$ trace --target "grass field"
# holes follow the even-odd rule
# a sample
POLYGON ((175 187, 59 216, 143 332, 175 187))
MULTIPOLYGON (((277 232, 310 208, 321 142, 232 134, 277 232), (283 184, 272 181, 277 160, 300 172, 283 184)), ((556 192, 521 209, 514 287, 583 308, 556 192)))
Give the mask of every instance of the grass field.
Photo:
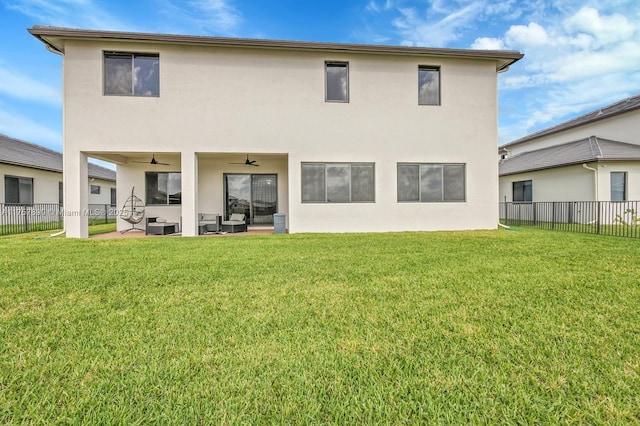
POLYGON ((93 240, 35 239, 33 234, 0 238, 0 423, 167 424, 498 424, 638 424, 640 420, 640 246, 638 240, 523 229, 480 232, 359 234, 307 234, 264 236, 93 240))

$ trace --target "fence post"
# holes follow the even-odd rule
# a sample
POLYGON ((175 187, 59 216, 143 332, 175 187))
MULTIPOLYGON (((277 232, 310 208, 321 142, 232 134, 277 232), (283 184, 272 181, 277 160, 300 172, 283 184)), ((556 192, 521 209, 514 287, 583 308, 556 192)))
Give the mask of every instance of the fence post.
POLYGON ((25 232, 29 232, 28 219, 27 211, 26 206, 23 205, 21 210, 22 210, 23 219, 24 231, 25 232))
POLYGON ((599 200, 597 203, 597 234, 599 235, 601 232, 601 203, 599 200))
POLYGON ((537 227, 537 207, 536 202, 534 202, 532 203, 533 215, 533 223, 534 227, 537 227))
POLYGON ((556 202, 552 202, 552 216, 551 220, 552 224, 552 230, 555 230, 555 216, 556 202))
POLYGON ((508 204, 505 200, 504 207, 505 205, 505 225, 509 225, 508 210, 509 212, 508 204))
POLYGON ((108 222, 108 207, 105 203, 104 208, 104 223, 107 224, 108 222))

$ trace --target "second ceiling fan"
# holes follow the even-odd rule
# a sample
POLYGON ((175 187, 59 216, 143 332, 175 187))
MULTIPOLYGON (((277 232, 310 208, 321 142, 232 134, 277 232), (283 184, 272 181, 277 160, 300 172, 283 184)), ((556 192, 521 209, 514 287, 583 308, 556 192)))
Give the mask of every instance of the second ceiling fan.
POLYGON ((236 163, 232 162, 227 164, 241 164, 247 166, 259 166, 259 164, 255 164, 257 160, 249 160, 249 156, 248 153, 245 162, 240 163, 236 163))
POLYGON ((153 153, 151 161, 133 161, 133 162, 146 164, 157 165, 171 165, 168 163, 159 162, 155 159, 155 155, 153 153))

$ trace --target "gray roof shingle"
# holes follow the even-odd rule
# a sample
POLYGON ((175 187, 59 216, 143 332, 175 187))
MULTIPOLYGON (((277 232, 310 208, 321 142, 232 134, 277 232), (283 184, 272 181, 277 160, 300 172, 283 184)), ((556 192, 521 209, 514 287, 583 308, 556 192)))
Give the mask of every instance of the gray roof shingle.
MULTIPOLYGON (((50 171, 59 172, 63 172, 63 157, 61 153, 49 149, 35 144, 16 139, 0 134, 0 163, 10 164, 20 166, 50 171)), ((113 181, 116 181, 116 172, 101 166, 95 164, 89 163, 88 168, 89 177, 113 181)))
POLYGON ((501 160, 499 167, 500 176, 564 166, 568 165, 599 161, 640 160, 640 146, 632 144, 604 139, 593 136, 585 139, 523 153, 501 160))
POLYGON ((559 124, 528 135, 503 145, 500 147, 508 147, 529 141, 540 137, 559 132, 592 122, 615 116, 624 113, 638 109, 640 109, 640 94, 638 94, 575 118, 559 124))

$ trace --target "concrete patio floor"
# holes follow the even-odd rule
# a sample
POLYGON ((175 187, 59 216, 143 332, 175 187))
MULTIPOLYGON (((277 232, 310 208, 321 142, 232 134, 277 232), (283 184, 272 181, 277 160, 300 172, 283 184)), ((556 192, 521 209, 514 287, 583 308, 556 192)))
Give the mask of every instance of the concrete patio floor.
MULTIPOLYGON (((182 233, 178 233, 163 235, 148 235, 143 231, 134 230, 123 233, 117 231, 101 234, 92 235, 88 238, 93 239, 118 238, 139 238, 144 237, 153 238, 176 237, 180 237, 182 233)), ((240 236, 263 235, 274 235, 274 227, 264 227, 252 228, 250 227, 247 232, 227 233, 215 234, 217 233, 207 233, 198 236, 201 237, 217 237, 240 236)))

